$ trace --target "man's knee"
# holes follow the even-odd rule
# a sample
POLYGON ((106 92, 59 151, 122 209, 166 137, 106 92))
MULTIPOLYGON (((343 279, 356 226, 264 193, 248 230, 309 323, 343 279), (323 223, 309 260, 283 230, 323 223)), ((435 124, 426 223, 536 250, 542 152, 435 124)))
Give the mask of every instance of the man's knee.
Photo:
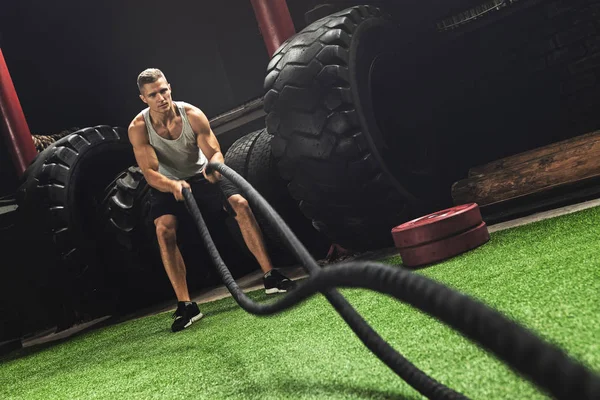
POLYGON ((162 217, 158 218, 155 222, 157 239, 160 243, 168 245, 176 243, 176 222, 174 217, 162 217))
POLYGON ((229 197, 229 202, 235 213, 239 216, 246 217, 251 214, 251 210, 248 202, 242 195, 237 194, 229 197))

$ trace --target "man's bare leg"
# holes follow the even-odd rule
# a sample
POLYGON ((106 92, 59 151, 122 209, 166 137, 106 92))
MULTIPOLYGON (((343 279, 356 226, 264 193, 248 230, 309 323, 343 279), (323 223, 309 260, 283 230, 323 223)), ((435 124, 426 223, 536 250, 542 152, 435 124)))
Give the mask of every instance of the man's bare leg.
POLYGON ((177 245, 176 233, 177 225, 177 218, 173 215, 163 215, 155 220, 156 232, 163 264, 176 295, 179 302, 189 302, 190 298, 187 285, 186 276, 186 268, 180 251, 177 245))
POLYGON ((237 193, 236 195, 229 196, 228 201, 232 207, 236 214, 236 221, 237 221, 243 236, 245 243, 258 262, 263 272, 266 273, 272 270, 273 268, 270 258, 266 250, 262 233, 253 213, 250 208, 246 199, 237 193))

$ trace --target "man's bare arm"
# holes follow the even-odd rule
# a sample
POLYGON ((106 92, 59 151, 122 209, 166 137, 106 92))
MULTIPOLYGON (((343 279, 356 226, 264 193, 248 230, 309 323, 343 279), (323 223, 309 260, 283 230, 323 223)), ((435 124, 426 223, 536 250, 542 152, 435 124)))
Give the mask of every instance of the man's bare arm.
POLYGON ((176 190, 181 191, 178 182, 170 179, 158 172, 159 168, 159 163, 156 153, 150 144, 148 138, 144 119, 138 116, 132 122, 129 127, 128 132, 129 139, 133 147, 135 159, 149 185, 162 192, 172 193, 176 190))
MULTIPOLYGON (((221 151, 220 146, 216 137, 210 126, 208 119, 202 111, 193 106, 186 106, 186 112, 193 130, 196 134, 197 144, 207 158, 209 162, 213 162, 224 163, 224 157, 221 151)), ((207 179, 213 183, 220 179, 220 175, 216 170, 212 174, 207 175, 207 179)))

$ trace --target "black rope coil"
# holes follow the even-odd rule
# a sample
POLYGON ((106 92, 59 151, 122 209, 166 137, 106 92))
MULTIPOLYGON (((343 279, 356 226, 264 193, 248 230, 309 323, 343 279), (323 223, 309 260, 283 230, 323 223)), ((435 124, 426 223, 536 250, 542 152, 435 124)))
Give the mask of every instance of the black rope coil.
POLYGON ((208 163, 207 171, 216 170, 242 189, 253 209, 265 215, 309 274, 308 278, 299 284, 296 289, 270 304, 255 303, 239 288, 218 252, 190 190, 185 188, 183 193, 186 206, 197 226, 208 250, 224 283, 237 303, 247 312, 257 315, 272 315, 294 306, 317 293, 322 293, 340 314, 363 343, 385 364, 421 394, 431 399, 466 399, 463 395, 434 380, 401 355, 373 330, 360 315, 335 288, 339 287, 371 289, 394 297, 438 319, 492 353, 515 371, 525 377, 557 399, 600 399, 600 377, 579 363, 571 359, 560 349, 541 340, 527 329, 508 319, 496 311, 469 297, 429 279, 402 268, 375 262, 352 262, 321 268, 277 213, 252 186, 233 170, 221 163, 208 163))

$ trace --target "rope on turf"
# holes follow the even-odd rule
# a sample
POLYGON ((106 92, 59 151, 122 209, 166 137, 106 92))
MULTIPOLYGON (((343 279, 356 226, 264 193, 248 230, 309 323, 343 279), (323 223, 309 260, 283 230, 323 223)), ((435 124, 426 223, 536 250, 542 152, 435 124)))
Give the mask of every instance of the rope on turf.
POLYGON ((496 356, 518 373, 525 377, 557 399, 600 399, 600 377, 568 356, 559 348, 543 341, 528 330, 481 303, 447 287, 402 268, 375 262, 352 262, 321 268, 277 213, 251 185, 233 170, 221 163, 208 163, 207 171, 216 170, 242 189, 252 207, 265 215, 309 274, 308 278, 299 284, 297 288, 273 303, 265 304, 256 303, 246 296, 236 283, 217 250, 191 192, 185 188, 183 192, 186 207, 192 216, 223 281, 237 303, 247 312, 258 315, 272 315, 293 307, 317 293, 322 293, 340 314, 363 343, 391 369, 421 394, 431 399, 463 399, 467 397, 436 381, 421 371, 382 339, 335 288, 340 287, 371 289, 394 297, 442 321, 496 356))

